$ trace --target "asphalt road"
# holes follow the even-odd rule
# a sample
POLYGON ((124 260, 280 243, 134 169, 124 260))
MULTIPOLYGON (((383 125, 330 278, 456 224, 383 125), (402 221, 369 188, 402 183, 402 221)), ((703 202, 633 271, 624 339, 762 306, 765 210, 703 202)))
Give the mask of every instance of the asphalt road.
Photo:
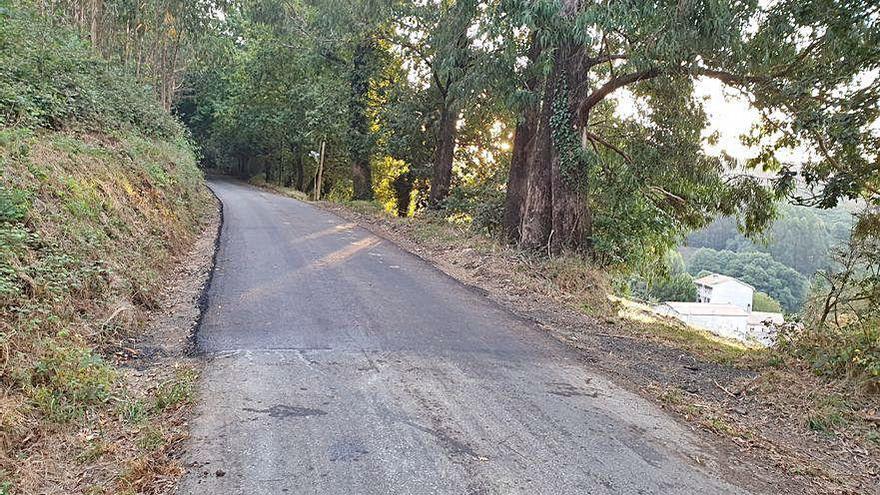
POLYGON ((183 494, 441 494, 521 493, 526 494, 684 494, 745 493, 719 480, 716 453, 647 401, 618 387, 588 368, 574 351, 415 257, 340 218, 309 205, 234 182, 216 180, 209 183, 224 204, 224 218, 215 272, 197 344, 209 358, 184 462, 190 467, 178 491, 183 494))

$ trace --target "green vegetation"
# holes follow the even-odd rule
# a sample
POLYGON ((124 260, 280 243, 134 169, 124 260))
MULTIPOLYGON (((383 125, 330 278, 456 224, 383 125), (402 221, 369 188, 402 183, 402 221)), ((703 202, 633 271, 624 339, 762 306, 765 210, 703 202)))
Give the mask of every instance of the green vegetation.
POLYGON ((632 274, 622 278, 618 283, 617 291, 627 296, 651 302, 676 301, 695 301, 697 297, 697 291, 693 278, 685 269, 685 264, 681 255, 674 251, 670 251, 664 256, 662 265, 645 268, 642 275, 632 274))
POLYGON ((854 220, 852 211, 858 211, 853 204, 849 208, 839 207, 828 210, 785 204, 780 207, 779 215, 766 234, 755 240, 750 239, 743 235, 738 228, 735 219, 728 217, 720 218, 705 228, 689 235, 686 242, 689 247, 740 252, 761 252, 770 254, 775 260, 797 271, 809 279, 818 271, 827 268, 831 262, 830 255, 831 248, 844 242, 848 239, 854 220))
POLYGON ((189 403, 192 399, 194 391, 195 380, 198 376, 190 369, 185 368, 177 370, 173 379, 167 381, 161 384, 155 394, 155 401, 154 408, 160 412, 170 408, 173 408, 185 403, 189 403))
MULTIPOLYGON (((28 2, 15 7, 0 3, 0 223, 0 381, 4 389, 4 400, 0 405, 0 470, 10 474, 9 490, 14 493, 42 490, 32 485, 16 486, 14 481, 27 473, 27 466, 61 444, 71 446, 69 434, 97 423, 107 435, 126 424, 153 421, 164 411, 185 401, 186 386, 173 387, 156 400, 156 413, 144 409, 109 356, 122 339, 142 329, 144 311, 154 305, 164 265, 186 248, 202 228, 210 199, 183 127, 156 103, 154 93, 119 66, 100 57, 75 31, 39 14, 28 2)), ((107 455, 106 439, 102 433, 68 461, 88 466, 107 455)))
POLYGON ((783 309, 780 303, 767 294, 759 291, 754 293, 752 307, 754 311, 767 312, 782 313, 783 309))
POLYGON ((15 8, 5 6, 0 2, 0 81, 0 124, 5 127, 83 130, 131 129, 143 134, 165 138, 173 138, 180 135, 180 125, 166 112, 156 105, 148 89, 113 63, 107 61, 92 51, 88 42, 84 41, 72 30, 53 26, 48 19, 38 18, 31 7, 15 8))

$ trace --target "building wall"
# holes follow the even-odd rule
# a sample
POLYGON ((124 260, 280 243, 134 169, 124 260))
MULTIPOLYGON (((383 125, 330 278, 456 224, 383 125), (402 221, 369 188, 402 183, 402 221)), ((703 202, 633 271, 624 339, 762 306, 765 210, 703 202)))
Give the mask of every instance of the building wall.
POLYGON ((676 317, 681 320, 690 325, 703 328, 725 337, 741 339, 747 334, 747 316, 724 316, 702 315, 677 315, 676 317))
POLYGON ((709 302, 715 304, 731 304, 739 307, 748 312, 752 311, 753 289, 738 283, 730 281, 715 285, 712 288, 709 302))
POLYGON ((697 284, 698 294, 697 298, 697 302, 704 303, 708 303, 711 299, 712 291, 712 287, 704 285, 697 284))
POLYGON ((691 326, 701 328, 723 337, 744 341, 755 339, 769 346, 769 341, 765 332, 756 332, 749 326, 748 315, 693 315, 679 312, 670 306, 665 304, 654 307, 654 311, 658 314, 675 318, 691 326))

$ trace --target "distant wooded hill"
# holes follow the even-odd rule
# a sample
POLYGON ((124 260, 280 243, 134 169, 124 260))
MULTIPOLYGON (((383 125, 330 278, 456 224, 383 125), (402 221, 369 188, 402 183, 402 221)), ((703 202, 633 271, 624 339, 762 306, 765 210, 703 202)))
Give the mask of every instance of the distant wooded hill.
POLYGON ((809 290, 809 281, 817 271, 825 269, 831 264, 830 254, 831 248, 848 240, 853 221, 854 205, 846 205, 827 210, 798 206, 786 205, 781 208, 780 217, 763 237, 755 239, 746 238, 738 229, 735 220, 728 217, 718 219, 706 228, 691 234, 680 251, 684 257, 688 272, 694 274, 707 270, 739 278, 779 301, 786 310, 794 311, 800 308, 809 290))

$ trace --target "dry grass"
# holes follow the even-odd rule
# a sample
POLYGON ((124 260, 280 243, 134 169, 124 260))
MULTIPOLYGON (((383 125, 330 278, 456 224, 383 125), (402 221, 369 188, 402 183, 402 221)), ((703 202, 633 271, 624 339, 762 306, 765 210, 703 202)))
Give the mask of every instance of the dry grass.
POLYGON ((142 376, 119 366, 126 354, 122 341, 143 331, 148 314, 159 306, 157 296, 167 268, 175 257, 185 252, 203 229, 211 201, 191 152, 180 144, 149 140, 133 135, 108 136, 53 133, 34 135, 29 131, 10 129, 0 131, 0 172, 3 178, 0 199, 0 373, 0 493, 101 493, 154 492, 160 480, 174 474, 166 450, 184 434, 179 416, 186 401, 176 401, 173 406, 158 408, 158 381, 185 379, 168 370, 142 376), (142 442, 153 431, 162 431, 155 442, 142 442))
POLYGON ((310 199, 307 194, 294 188, 284 187, 264 180, 261 176, 258 175, 251 178, 248 182, 252 185, 286 196, 302 201, 309 201, 310 199))

